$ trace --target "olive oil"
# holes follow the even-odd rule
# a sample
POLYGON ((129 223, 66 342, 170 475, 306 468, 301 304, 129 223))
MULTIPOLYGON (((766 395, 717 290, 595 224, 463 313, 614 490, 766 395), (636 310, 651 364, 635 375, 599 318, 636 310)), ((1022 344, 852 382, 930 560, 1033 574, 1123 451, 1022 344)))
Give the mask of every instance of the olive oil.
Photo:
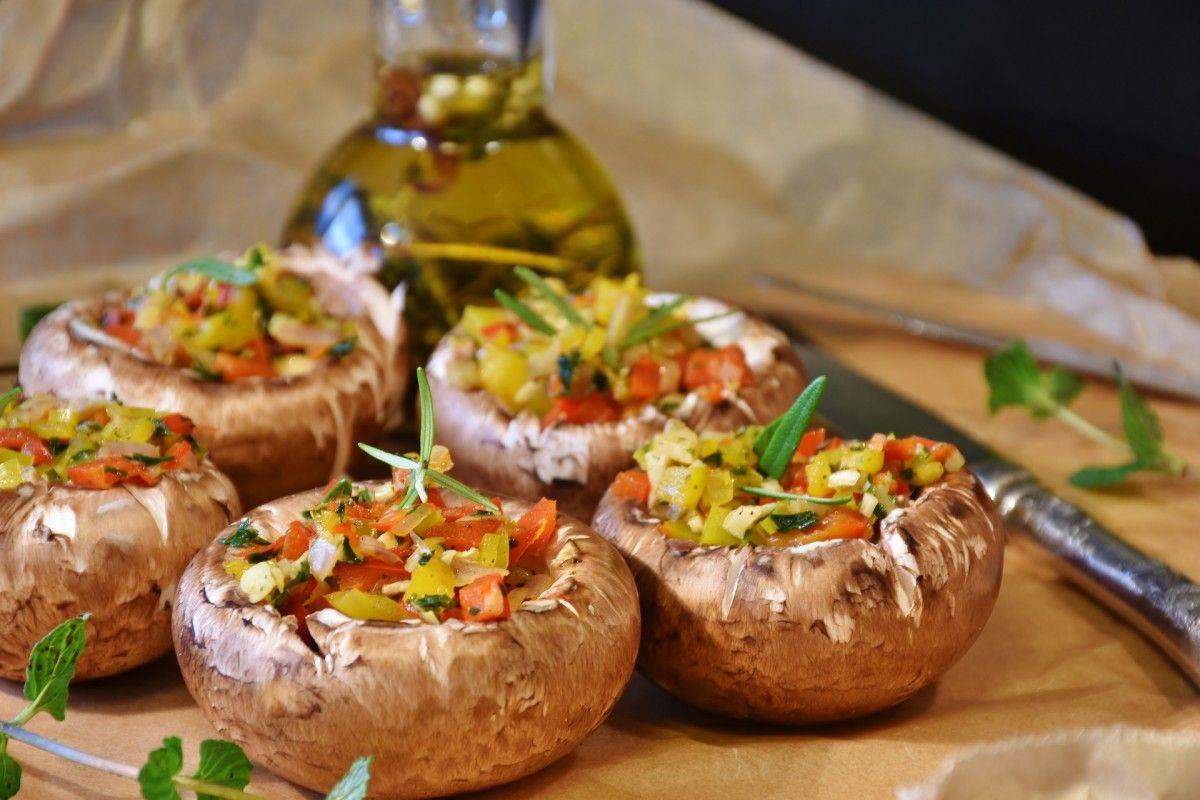
POLYGON ((407 281, 405 312, 413 354, 422 359, 459 316, 464 304, 488 302, 497 286, 516 292, 522 285, 511 272, 520 263, 579 287, 596 274, 619 275, 640 269, 634 237, 620 199, 603 169, 578 141, 549 118, 543 108, 542 55, 512 59, 470 52, 420 52, 377 61, 373 115, 335 146, 300 197, 284 232, 285 241, 325 245, 339 255, 366 245, 384 260, 380 277, 388 287, 407 281))

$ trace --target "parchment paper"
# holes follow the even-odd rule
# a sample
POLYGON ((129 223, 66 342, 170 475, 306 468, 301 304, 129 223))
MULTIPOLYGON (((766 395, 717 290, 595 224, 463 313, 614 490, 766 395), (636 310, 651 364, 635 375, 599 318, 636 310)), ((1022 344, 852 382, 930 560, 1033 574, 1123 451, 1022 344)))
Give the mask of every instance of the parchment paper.
MULTIPOLYGON (((798 271, 910 307, 949 311, 989 327, 1111 345, 1169 360, 1196 353, 1199 295, 1194 264, 1150 257, 1134 225, 1047 179, 949 131, 708 7, 681 0, 556 1, 559 80, 554 109, 613 170, 636 220, 652 282, 675 287, 743 291, 752 271, 798 271)), ((276 239, 293 194, 314 162, 365 111, 369 89, 365 5, 317 0, 3 0, 0 4, 0 273, 5 315, 32 299, 59 299, 136 278, 190 255, 276 239)), ((941 761, 978 742, 1079 727, 1127 725, 1200 732, 1195 691, 1148 643, 1059 580, 1042 560, 1011 547, 998 606, 977 644, 942 680, 891 712, 831 728, 794 731, 733 723, 695 712, 636 677, 611 720, 565 760, 489 797, 881 798, 932 777, 941 761)), ((1051 486, 1151 553, 1200 578, 1200 558, 1192 530, 1200 508, 1196 486, 1140 477, 1119 493, 1084 493, 1064 483, 1072 469, 1108 455, 1066 431, 1013 414, 987 416, 977 354, 910 340, 810 307, 794 309, 823 344, 856 368, 925 404, 1032 469, 1051 486)), ((65 724, 39 717, 32 727, 94 752, 137 763, 168 734, 184 735, 189 753, 213 731, 193 706, 169 658, 125 676, 76 688, 65 724)), ((131 787, 15 745, 30 797, 130 797, 131 787)), ((1155 402, 1178 451, 1200 462, 1200 424, 1193 405, 1155 402)), ((1097 386, 1080 398, 1082 412, 1114 428, 1116 400, 1111 387, 1097 386)), ((253 786, 280 799, 306 796, 260 770, 253 786)), ((0 316, 0 362, 16 355, 12 321, 0 316)), ((0 716, 9 717, 21 706, 19 686, 2 685, 0 716)))

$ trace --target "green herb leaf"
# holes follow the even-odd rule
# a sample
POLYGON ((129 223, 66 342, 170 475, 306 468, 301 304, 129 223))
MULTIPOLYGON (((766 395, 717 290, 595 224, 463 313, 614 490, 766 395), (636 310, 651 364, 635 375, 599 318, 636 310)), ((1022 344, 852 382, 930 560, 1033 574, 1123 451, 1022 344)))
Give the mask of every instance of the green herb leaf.
POLYGON ((570 323, 584 327, 589 327, 587 322, 572 305, 569 300, 561 296, 542 279, 538 274, 523 266, 514 267, 514 273, 523 281, 530 286, 559 311, 562 316, 570 323))
POLYGON ((500 304, 512 312, 533 329, 548 336, 556 333, 555 328, 528 306, 502 289, 496 289, 493 294, 500 304))
POLYGON ((7 747, 8 737, 4 734, 0 734, 0 800, 9 800, 17 795, 21 787, 22 770, 20 764, 7 754, 7 747))
POLYGON ((1069 477, 1069 482, 1081 488, 1096 488, 1115 485, 1124 481, 1131 475, 1143 469, 1143 466, 1136 462, 1106 467, 1085 467, 1076 472, 1069 477))
POLYGON ((219 539, 220 543, 232 547, 238 548, 270 544, 268 540, 261 536, 257 530, 249 523, 248 519, 243 518, 238 527, 231 535, 219 539))
POLYGON ((625 340, 623 347, 627 348, 641 342, 656 338, 684 327, 692 326, 724 318, 740 312, 732 309, 724 312, 694 319, 676 319, 651 328, 632 333, 625 340))
POLYGON ((14 722, 22 725, 41 711, 45 711, 58 721, 64 720, 70 680, 74 677, 76 664, 86 645, 86 621, 92 616, 86 613, 81 616, 66 620, 51 631, 35 645, 29 657, 24 692, 29 704, 14 722))
POLYGON ((826 383, 826 376, 818 376, 801 392, 792 405, 779 419, 778 425, 772 433, 760 459, 759 466, 763 473, 777 479, 781 478, 792 458, 803 434, 822 397, 826 383))
POLYGON ((218 282, 241 286, 247 286, 255 284, 258 279, 257 271, 250 269, 244 269, 232 263, 223 260, 212 258, 199 258, 184 262, 173 267, 164 274, 163 278, 164 282, 181 273, 196 273, 205 275, 218 282))
POLYGON ((21 343, 26 340, 38 322, 58 308, 63 303, 36 304, 20 308, 18 312, 18 330, 21 343))
POLYGON ((145 466, 156 466, 168 462, 173 461, 175 457, 169 456, 154 457, 135 453, 125 456, 129 459, 145 466))
POLYGON ((22 387, 18 385, 13 387, 2 394, 0 394, 0 413, 3 413, 12 402, 22 394, 22 387))
POLYGON ((1117 365, 1115 370, 1120 389, 1122 424, 1127 441, 1138 463, 1146 468, 1159 465, 1162 461, 1163 432, 1158 418, 1143 398, 1137 394, 1127 379, 1122 369, 1117 365))
POLYGON ((324 800, 365 800, 370 778, 370 770, 373 760, 373 756, 364 756, 355 760, 347 772, 330 791, 324 800))
POLYGON ((438 594, 432 594, 415 597, 410 600, 411 604, 425 611, 433 611, 439 609, 447 609, 451 607, 453 601, 451 597, 438 594))
POLYGON ((795 530, 803 530, 816 524, 819 519, 818 515, 814 512, 810 511, 800 512, 800 513, 787 515, 781 514, 773 514, 769 517, 777 526, 779 532, 787 532, 795 530))
POLYGON ((802 495, 756 487, 742 486, 739 491, 755 496, 775 499, 800 501, 820 505, 844 505, 852 501, 853 497, 849 495, 836 498, 825 498, 806 495, 802 495))
POLYGON ((334 499, 341 497, 351 497, 353 494, 353 483, 347 478, 342 478, 326 493, 321 502, 326 503, 334 499))
POLYGON ((782 416, 774 420, 762 429, 752 445, 753 450, 760 460, 765 452, 766 448, 782 420, 782 416))
MULTIPOLYGON (((1018 340, 986 359, 984 367, 990 392, 988 402, 989 410, 993 412, 1008 406, 1025 406, 1037 419, 1052 415, 1060 404, 1051 388, 1050 379, 1043 375, 1032 353, 1023 341, 1018 340)), ((1070 394, 1070 381, 1065 376, 1066 371, 1060 369, 1058 379, 1058 393, 1065 396, 1070 394)))
POLYGON ((1061 366, 1056 366, 1051 369, 1048 378, 1048 390, 1051 397, 1058 403, 1065 406, 1073 402, 1086 386, 1084 379, 1077 374, 1061 366))
MULTIPOLYGON (((249 782, 253 765, 239 746, 231 742, 220 740, 211 739, 200 742, 200 759, 198 768, 191 778, 233 789, 242 790, 249 782)), ((197 800, 219 800, 213 795, 197 792, 197 800)))
POLYGON ((416 373, 420 403, 420 421, 419 454, 422 464, 427 465, 429 461, 434 443, 435 425, 435 413, 430 389, 424 367, 418 367, 416 373))
POLYGON ((631 327, 628 332, 623 347, 628 347, 630 337, 637 335, 643 331, 656 326, 671 316, 674 312, 692 299, 686 295, 679 295, 668 302, 655 308, 631 327))
POLYGON ((161 747, 150 752, 146 762, 138 772, 138 780, 144 800, 182 800, 175 787, 174 780, 183 767, 182 743, 179 737, 169 737, 164 739, 161 747))
POLYGON ((359 448, 371 456, 391 466, 402 469, 411 470, 419 466, 419 462, 405 456, 385 451, 368 444, 359 442, 358 444, 359 448))
MULTIPOLYGON (((426 478, 434 482, 466 499, 478 503, 494 513, 499 513, 499 509, 491 500, 465 484, 441 472, 431 470, 425 473, 426 478)), ((359 448, 373 457, 391 466, 403 469, 413 470, 419 466, 418 462, 404 456, 388 452, 364 443, 359 443, 359 448)))

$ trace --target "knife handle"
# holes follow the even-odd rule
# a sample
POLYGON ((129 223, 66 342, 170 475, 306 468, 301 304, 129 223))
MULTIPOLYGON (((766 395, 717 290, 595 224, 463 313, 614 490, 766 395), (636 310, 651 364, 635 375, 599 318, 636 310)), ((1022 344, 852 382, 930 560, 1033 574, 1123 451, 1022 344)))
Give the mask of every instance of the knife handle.
POLYGON ((1011 527, 1024 533, 1053 556, 1067 578, 1146 636, 1170 658, 1200 689, 1200 587, 1165 563, 1134 548, 1073 505, 1052 493, 1023 468, 997 460, 990 460, 970 465, 1011 527))

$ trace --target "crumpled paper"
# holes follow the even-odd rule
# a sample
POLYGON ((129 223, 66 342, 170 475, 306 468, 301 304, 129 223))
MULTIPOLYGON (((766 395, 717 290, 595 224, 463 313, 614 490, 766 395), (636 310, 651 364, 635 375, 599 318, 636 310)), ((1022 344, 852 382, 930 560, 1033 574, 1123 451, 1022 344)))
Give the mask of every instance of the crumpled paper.
MULTIPOLYGON (((1190 261, 1151 257, 1136 225, 1056 182, 963 137, 715 9, 687 0, 578 0, 553 3, 558 85, 553 105, 558 117, 598 152, 622 188, 640 235, 652 282, 674 288, 736 289, 756 271, 848 274, 854 264, 948 281, 1072 318, 1101 337, 1181 370, 1198 369, 1187 356, 1200 345, 1200 273, 1190 261)), ((184 257, 277 238, 292 198, 317 160, 367 109, 370 45, 365 1, 247 0, 233 4, 188 0, 7 0, 0 8, 0 271, 8 300, 0 318, 0 362, 15 360, 15 308, 131 282, 184 257)))
POLYGON ((1189 800, 1200 796, 1200 736, 1122 727, 1103 729, 1083 729, 1042 736, 1019 738, 973 748, 947 761, 936 777, 924 784, 897 789, 896 800, 1189 800))

